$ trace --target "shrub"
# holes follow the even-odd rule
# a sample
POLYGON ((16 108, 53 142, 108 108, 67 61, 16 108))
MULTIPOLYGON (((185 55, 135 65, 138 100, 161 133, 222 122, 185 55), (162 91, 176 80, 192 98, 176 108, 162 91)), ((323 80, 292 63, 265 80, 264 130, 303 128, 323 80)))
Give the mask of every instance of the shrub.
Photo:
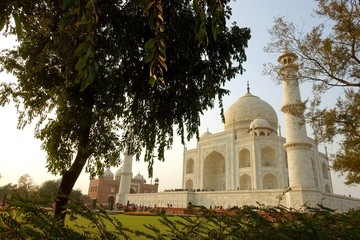
POLYGON ((145 225, 149 232, 143 232, 127 228, 115 217, 109 215, 104 211, 100 209, 93 211, 71 200, 68 206, 68 217, 65 224, 54 219, 52 212, 38 207, 32 198, 22 198, 18 196, 11 201, 12 208, 0 213, 0 239, 130 239, 134 236, 151 239, 189 239, 193 240, 212 239, 331 239, 357 239, 360 234, 360 210, 352 210, 344 213, 340 213, 322 206, 316 208, 306 207, 301 210, 290 209, 280 206, 275 207, 251 206, 236 207, 228 210, 210 210, 203 207, 192 206, 190 210, 194 215, 178 218, 169 217, 163 212, 159 212, 161 224, 160 228, 153 225, 145 225))

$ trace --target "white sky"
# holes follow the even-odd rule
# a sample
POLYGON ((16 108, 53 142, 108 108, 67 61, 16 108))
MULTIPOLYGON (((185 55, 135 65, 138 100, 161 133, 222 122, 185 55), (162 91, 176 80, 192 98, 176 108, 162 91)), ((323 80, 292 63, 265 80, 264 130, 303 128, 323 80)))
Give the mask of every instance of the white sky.
MULTIPOLYGON (((236 21, 240 27, 250 27, 252 36, 246 54, 248 59, 244 66, 247 72, 238 76, 226 85, 227 89, 231 90, 231 94, 224 98, 224 106, 225 110, 240 97, 246 93, 246 81, 250 81, 251 93, 258 96, 272 105, 278 115, 280 125, 284 128, 283 116, 280 110, 282 103, 281 86, 276 85, 269 77, 262 75, 263 64, 267 62, 276 62, 278 54, 267 54, 263 50, 270 38, 267 31, 273 24, 274 17, 283 16, 301 26, 306 30, 312 27, 319 20, 311 17, 316 4, 310 0, 239 0, 232 4, 233 14, 232 21, 236 21)), ((40 150, 41 142, 33 138, 33 126, 29 126, 22 130, 16 130, 17 121, 16 108, 12 105, 0 108, 0 171, 1 177, 0 186, 10 183, 17 183, 19 177, 25 174, 29 174, 37 185, 47 180, 59 178, 47 172, 45 159, 46 154, 40 150)), ((176 136, 172 150, 166 151, 166 162, 154 162, 154 177, 160 178, 160 190, 176 188, 182 188, 182 177, 183 147, 178 136, 176 136)), ((204 113, 200 130, 200 135, 208 129, 213 133, 223 131, 223 125, 221 121, 219 108, 215 108, 204 113)), ((334 191, 337 194, 350 194, 355 197, 360 197, 360 187, 350 187, 343 184, 344 179, 333 173, 332 175, 334 191)), ((87 195, 89 175, 82 172, 74 188, 79 188, 87 195)), ((342 90, 332 90, 324 95, 324 106, 331 106, 340 94, 342 90)), ((139 171, 147 179, 147 164, 142 162, 133 162, 133 174, 136 175, 139 171)), ((309 84, 301 87, 303 101, 311 96, 311 88, 309 84)), ((13 46, 14 41, 0 37, 0 49, 13 46)), ((327 145, 329 153, 336 152, 337 144, 327 145)), ((196 139, 186 144, 189 149, 196 147, 196 139)), ((10 77, 5 74, 0 74, 0 82, 7 81, 10 77)), ((324 152, 324 146, 319 146, 320 150, 324 152)), ((312 129, 308 128, 308 134, 312 129)), ((282 134, 286 133, 283 128, 282 134)), ((115 172, 115 168, 110 170, 115 172)))

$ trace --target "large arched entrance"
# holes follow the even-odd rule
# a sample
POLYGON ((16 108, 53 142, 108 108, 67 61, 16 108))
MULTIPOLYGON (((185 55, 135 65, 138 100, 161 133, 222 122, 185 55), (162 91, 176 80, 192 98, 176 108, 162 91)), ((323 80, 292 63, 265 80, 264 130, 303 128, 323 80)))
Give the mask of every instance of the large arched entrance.
POLYGON ((219 191, 220 190, 226 190, 225 175, 225 158, 219 153, 214 151, 207 156, 204 161, 203 176, 203 187, 204 189, 215 190, 219 191))

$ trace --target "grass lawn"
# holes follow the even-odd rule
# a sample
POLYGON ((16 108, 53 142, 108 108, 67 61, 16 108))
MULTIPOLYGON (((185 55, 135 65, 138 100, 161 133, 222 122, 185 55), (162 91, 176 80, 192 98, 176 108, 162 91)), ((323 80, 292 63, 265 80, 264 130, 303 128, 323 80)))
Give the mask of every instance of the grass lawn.
MULTIPOLYGON (((112 218, 116 218, 118 220, 122 223, 124 227, 129 228, 133 230, 139 230, 139 231, 154 235, 154 234, 151 230, 147 229, 144 225, 153 225, 159 229, 163 232, 165 232, 167 228, 160 223, 161 216, 138 216, 130 215, 118 214, 116 215, 111 215, 112 218)), ((81 232, 85 230, 92 232, 95 234, 98 233, 97 229, 91 227, 89 220, 80 217, 73 221, 67 219, 66 221, 67 225, 77 231, 81 232)), ((106 221, 106 225, 108 230, 115 230, 115 228, 110 222, 106 221)), ((180 220, 183 218, 174 216, 168 216, 172 220, 180 220)), ((134 235, 127 233, 133 239, 145 239, 134 235)))

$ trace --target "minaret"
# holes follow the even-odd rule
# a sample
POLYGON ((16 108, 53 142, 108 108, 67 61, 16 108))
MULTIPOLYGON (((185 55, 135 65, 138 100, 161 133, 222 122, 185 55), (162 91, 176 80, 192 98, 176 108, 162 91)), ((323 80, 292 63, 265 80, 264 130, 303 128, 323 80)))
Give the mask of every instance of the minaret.
POLYGON ((126 194, 128 194, 130 193, 130 189, 132 176, 132 160, 133 156, 131 154, 130 156, 127 149, 124 154, 124 160, 121 173, 120 176, 121 176, 120 181, 119 191, 117 196, 116 197, 116 203, 120 203, 125 204, 127 203, 126 194))
POLYGON ((304 189, 306 188, 315 189, 315 184, 312 166, 310 149, 312 146, 308 140, 305 124, 304 115, 305 105, 301 100, 301 99, 297 74, 298 70, 298 66, 295 62, 297 58, 296 54, 288 50, 286 50, 279 56, 278 61, 281 65, 280 70, 280 74, 282 79, 283 95, 283 105, 281 109, 284 113, 286 133, 286 144, 284 145, 288 158, 289 187, 293 189, 304 189))

